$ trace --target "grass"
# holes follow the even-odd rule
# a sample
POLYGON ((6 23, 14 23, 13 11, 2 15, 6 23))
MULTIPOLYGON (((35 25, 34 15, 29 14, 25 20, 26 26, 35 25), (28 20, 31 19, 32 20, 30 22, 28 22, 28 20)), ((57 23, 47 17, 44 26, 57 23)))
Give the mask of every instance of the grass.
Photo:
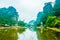
POLYGON ((4 27, 5 28, 0 27, 0 40, 17 40, 18 36, 17 38, 17 30, 14 28, 6 27, 8 28, 4 27))
POLYGON ((44 28, 42 33, 41 34, 41 29, 38 28, 37 31, 38 39, 41 40, 60 40, 60 32, 56 31, 46 28, 47 29, 44 28))
POLYGON ((22 33, 26 30, 25 29, 24 27, 17 27, 13 26, 11 27, 0 27, 0 40, 17 40, 18 38, 17 33, 20 32, 18 33, 22 33))
MULTIPOLYGON (((19 32, 20 34, 24 32, 26 28, 23 27, 0 27, 0 40, 17 40, 18 39, 17 32, 19 32)), ((44 28, 41 34, 41 29, 40 28, 37 28, 36 32, 37 32, 38 38, 39 40, 60 40, 60 31, 56 31, 56 30, 60 30, 60 29, 56 29, 56 30, 52 28, 44 28), (55 31, 54 30, 55 30, 55 31)))

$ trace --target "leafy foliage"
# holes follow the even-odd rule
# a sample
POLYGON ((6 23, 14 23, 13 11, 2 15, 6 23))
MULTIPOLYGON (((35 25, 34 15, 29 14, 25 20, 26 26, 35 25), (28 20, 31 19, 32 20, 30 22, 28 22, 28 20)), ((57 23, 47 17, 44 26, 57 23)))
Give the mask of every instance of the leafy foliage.
POLYGON ((60 17, 60 0, 56 0, 55 2, 54 9, 54 15, 58 17, 60 17))
POLYGON ((52 2, 47 2, 49 3, 45 3, 45 5, 43 9, 43 13, 44 13, 41 18, 41 20, 43 23, 44 24, 45 24, 48 16, 52 16, 53 14, 53 9, 51 3, 52 2), (43 19, 44 19, 44 20, 43 21, 43 19))
POLYGON ((45 24, 48 17, 48 16, 52 16, 52 14, 43 14, 41 18, 41 23, 42 21, 44 25, 45 24))
POLYGON ((41 17, 41 14, 38 14, 36 22, 37 20, 38 24, 36 24, 40 26, 40 23, 43 22, 43 25, 46 27, 50 27, 48 26, 53 27, 53 26, 56 27, 60 27, 60 20, 59 22, 60 18, 60 4, 59 6, 60 2, 59 0, 56 0, 53 8, 51 2, 45 3, 45 6, 43 8, 43 13, 41 17), (39 17, 39 15, 40 15, 40 16, 39 17))
POLYGON ((60 25, 60 20, 59 22, 60 19, 55 16, 49 16, 46 22, 45 26, 48 27, 59 27, 60 25))
POLYGON ((45 3, 45 6, 43 8, 42 16, 41 13, 37 15, 37 20, 38 24, 36 25, 40 26, 40 23, 43 22, 43 26, 45 24, 48 17, 48 16, 52 16, 53 14, 53 9, 51 3, 52 2, 45 3))
POLYGON ((36 26, 40 26, 41 18, 41 17, 43 14, 43 12, 38 12, 37 17, 35 24, 36 26))
POLYGON ((18 19, 18 14, 15 8, 11 6, 7 8, 0 8, 0 25, 2 25, 3 23, 3 25, 7 24, 11 26, 11 25, 15 25, 17 23, 18 19))
POLYGON ((19 22, 18 20, 18 26, 25 26, 27 24, 25 22, 20 20, 19 22))
POLYGON ((45 6, 43 8, 43 13, 47 14, 46 13, 48 14, 51 13, 52 15, 53 11, 53 8, 51 2, 45 3, 45 6))
POLYGON ((60 7, 59 3, 60 5, 60 0, 56 0, 53 8, 54 13, 53 11, 54 16, 49 16, 46 21, 46 25, 45 23, 46 26, 55 27, 59 28, 60 26, 60 7))

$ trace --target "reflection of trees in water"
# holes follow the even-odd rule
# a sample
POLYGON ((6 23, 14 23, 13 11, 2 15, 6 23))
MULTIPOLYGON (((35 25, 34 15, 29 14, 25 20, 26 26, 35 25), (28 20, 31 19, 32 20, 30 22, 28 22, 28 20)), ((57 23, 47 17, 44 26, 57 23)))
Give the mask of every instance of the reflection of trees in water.
POLYGON ((26 31, 21 34, 18 33, 18 40, 38 40, 36 32, 32 31, 27 28, 26 31))
POLYGON ((31 31, 35 31, 36 30, 35 21, 36 20, 32 20, 26 25, 31 31))

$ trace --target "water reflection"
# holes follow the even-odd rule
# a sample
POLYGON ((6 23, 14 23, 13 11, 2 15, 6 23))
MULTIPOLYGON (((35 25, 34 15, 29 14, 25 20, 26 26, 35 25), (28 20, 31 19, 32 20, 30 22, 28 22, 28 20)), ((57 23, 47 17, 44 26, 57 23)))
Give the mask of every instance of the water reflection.
POLYGON ((21 34, 17 33, 18 35, 18 40, 38 40, 37 35, 35 31, 32 31, 28 28, 25 30, 26 31, 21 34))

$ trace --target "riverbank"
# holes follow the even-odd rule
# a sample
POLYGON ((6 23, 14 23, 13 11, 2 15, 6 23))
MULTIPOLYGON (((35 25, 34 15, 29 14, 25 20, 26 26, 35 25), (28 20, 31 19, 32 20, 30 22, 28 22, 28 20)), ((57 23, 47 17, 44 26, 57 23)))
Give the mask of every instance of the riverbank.
MULTIPOLYGON (((0 40, 17 40, 18 39, 18 36, 17 33, 21 34, 25 32, 26 28, 19 28, 19 27, 0 27, 0 40)), ((57 28, 43 28, 43 31, 41 32, 41 29, 40 28, 37 28, 36 32, 38 37, 37 37, 39 40, 60 40, 60 29, 57 28)), ((27 38, 29 37, 29 35, 27 35, 28 37, 27 38)), ((29 31, 26 31, 30 33, 29 31)), ((33 35, 33 34, 30 34, 33 35)), ((34 33, 34 32, 33 32, 34 33)), ((28 33, 27 34, 28 34, 28 33)), ((25 35, 26 36, 26 35, 25 35)), ((35 36, 34 37, 35 37, 35 36)))
POLYGON ((53 29, 49 28, 51 29, 45 28, 44 28, 42 33, 41 34, 41 29, 38 28, 37 31, 38 39, 41 40, 39 39, 44 40, 60 40, 60 32, 57 31, 59 30, 55 30, 52 28, 53 29))
POLYGON ((0 40, 17 40, 18 38, 17 34, 17 30, 13 27, 0 27, 0 40))

